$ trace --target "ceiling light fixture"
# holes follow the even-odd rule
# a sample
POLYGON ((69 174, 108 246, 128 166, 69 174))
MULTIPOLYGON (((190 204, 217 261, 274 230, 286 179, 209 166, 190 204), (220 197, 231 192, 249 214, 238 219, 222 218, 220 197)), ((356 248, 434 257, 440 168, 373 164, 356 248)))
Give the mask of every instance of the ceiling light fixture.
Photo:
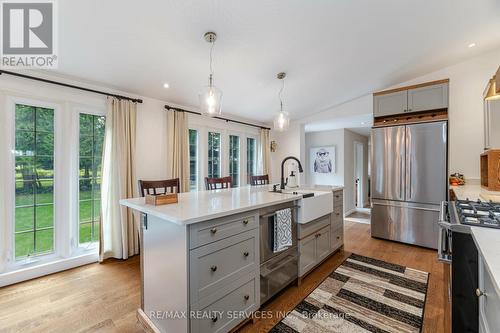
POLYGON ((202 113, 212 117, 217 116, 221 114, 221 109, 222 91, 216 87, 213 83, 213 51, 215 43, 217 37, 216 33, 212 32, 208 32, 204 34, 204 38, 207 42, 211 44, 210 51, 209 70, 210 68, 209 81, 208 86, 203 87, 202 91, 199 94, 200 110, 202 113))
POLYGON ((286 76, 286 73, 282 72, 281 72, 277 74, 277 78, 282 81, 282 85, 279 91, 280 109, 280 110, 274 119, 274 129, 281 132, 288 130, 289 126, 290 120, 289 114, 287 112, 283 111, 283 104, 282 95, 284 88, 284 80, 286 76))
POLYGON ((472 48, 476 46, 476 44, 474 43, 470 43, 468 46, 468 48, 472 48))
POLYGON ((168 89, 169 88, 169 84, 168 83, 164 83, 163 86, 164 88, 168 89))

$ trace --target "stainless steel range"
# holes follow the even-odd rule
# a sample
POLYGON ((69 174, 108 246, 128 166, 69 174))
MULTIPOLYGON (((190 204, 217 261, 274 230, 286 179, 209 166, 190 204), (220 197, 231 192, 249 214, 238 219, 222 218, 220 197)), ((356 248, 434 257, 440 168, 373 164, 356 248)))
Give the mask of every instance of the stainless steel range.
POLYGON ((449 264, 448 271, 450 275, 448 289, 452 312, 452 332, 479 332, 479 304, 476 289, 478 285, 478 252, 470 232, 471 227, 480 227, 500 229, 500 203, 481 201, 472 201, 467 199, 442 203, 439 222, 438 255, 438 260, 449 264))

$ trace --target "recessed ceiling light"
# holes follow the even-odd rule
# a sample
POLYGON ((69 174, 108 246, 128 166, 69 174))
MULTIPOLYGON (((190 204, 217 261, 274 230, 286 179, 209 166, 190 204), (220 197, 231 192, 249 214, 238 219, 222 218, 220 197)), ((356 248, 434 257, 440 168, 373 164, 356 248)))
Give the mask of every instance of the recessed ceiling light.
POLYGON ((471 43, 467 46, 470 48, 472 48, 476 46, 476 44, 475 43, 471 43))
POLYGON ((164 83, 163 86, 165 88, 169 88, 169 84, 168 83, 164 83))

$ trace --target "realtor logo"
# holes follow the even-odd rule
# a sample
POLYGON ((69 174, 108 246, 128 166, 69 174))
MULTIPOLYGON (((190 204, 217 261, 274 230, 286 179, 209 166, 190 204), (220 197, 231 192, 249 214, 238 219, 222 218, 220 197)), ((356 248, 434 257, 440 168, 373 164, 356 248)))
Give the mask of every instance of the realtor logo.
POLYGON ((53 0, 23 2, 12 0, 4 0, 1 2, 2 34, 2 49, 1 67, 24 67, 47 68, 55 68, 57 64, 56 47, 56 40, 55 35, 56 29, 55 4, 53 0))

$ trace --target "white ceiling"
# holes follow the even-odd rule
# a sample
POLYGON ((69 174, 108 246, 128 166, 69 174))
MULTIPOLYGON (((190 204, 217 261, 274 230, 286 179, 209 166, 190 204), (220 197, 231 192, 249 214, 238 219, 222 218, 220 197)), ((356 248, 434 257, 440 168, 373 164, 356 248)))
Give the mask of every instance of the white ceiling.
POLYGON ((314 132, 331 130, 340 129, 347 129, 352 131, 361 135, 368 136, 370 135, 371 128, 373 125, 373 114, 361 114, 359 115, 355 115, 339 117, 327 117, 330 119, 325 119, 321 121, 317 121, 306 123, 304 127, 305 132, 314 132))
POLYGON ((500 0, 354 0, 336 1, 326 0, 304 1, 295 0, 251 1, 221 0, 216 1, 168 0, 133 1, 129 0, 73 0, 59 2, 59 74, 70 77, 103 84, 114 88, 187 106, 197 106, 198 90, 207 82, 209 45, 201 38, 206 31, 215 31, 219 36, 215 50, 215 83, 223 92, 223 112, 261 121, 270 121, 279 106, 277 95, 279 84, 275 74, 283 70, 288 73, 284 96, 286 109, 297 119, 353 98, 479 54, 500 45, 500 0), (478 45, 471 49, 466 46, 473 41, 478 45), (169 82, 171 89, 163 88, 163 82, 169 82))

